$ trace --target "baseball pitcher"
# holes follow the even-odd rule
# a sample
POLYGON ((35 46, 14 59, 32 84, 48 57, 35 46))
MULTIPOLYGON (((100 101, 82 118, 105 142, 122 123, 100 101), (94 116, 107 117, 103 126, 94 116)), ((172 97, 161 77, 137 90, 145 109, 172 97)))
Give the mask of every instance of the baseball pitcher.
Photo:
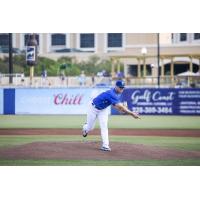
POLYGON ((109 147, 108 126, 107 124, 108 120, 108 108, 111 104, 115 108, 121 113, 129 114, 130 115, 134 118, 136 119, 140 119, 138 113, 130 111, 127 107, 127 103, 126 105, 121 102, 120 103, 120 98, 123 91, 125 87, 125 82, 121 80, 117 80, 114 88, 111 89, 104 92, 103 92, 93 99, 89 104, 87 115, 87 121, 83 126, 82 133, 83 137, 86 137, 90 131, 94 129, 96 119, 98 118, 100 126, 101 131, 102 145, 100 149, 103 151, 111 151, 111 148, 109 147))

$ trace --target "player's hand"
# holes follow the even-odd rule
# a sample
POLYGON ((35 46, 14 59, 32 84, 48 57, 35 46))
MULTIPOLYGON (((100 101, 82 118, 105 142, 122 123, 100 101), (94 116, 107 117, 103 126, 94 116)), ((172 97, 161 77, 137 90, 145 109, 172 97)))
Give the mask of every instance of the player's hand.
POLYGON ((139 115, 140 114, 136 112, 132 112, 132 116, 136 119, 141 119, 139 115))

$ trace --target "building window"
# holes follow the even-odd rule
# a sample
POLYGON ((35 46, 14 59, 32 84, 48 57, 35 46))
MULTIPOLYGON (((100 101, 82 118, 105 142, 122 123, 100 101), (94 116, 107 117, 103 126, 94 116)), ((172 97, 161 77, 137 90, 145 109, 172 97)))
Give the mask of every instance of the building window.
POLYGON ((83 48, 94 48, 94 34, 80 34, 80 47, 83 48))
POLYGON ((180 33, 180 41, 187 41, 187 33, 180 33))
MULTIPOLYGON (((30 37, 30 34, 25 34, 24 37, 24 46, 27 46, 27 43, 30 37)), ((36 34, 37 45, 39 46, 39 36, 40 35, 36 34)))
POLYGON ((200 33, 194 33, 194 38, 195 40, 199 40, 200 38, 200 33))
POLYGON ((109 48, 113 48, 114 46, 114 48, 118 47, 122 47, 122 33, 108 33, 108 36, 107 43, 108 41, 107 45, 109 48))
POLYGON ((8 46, 9 44, 9 35, 7 34, 0 34, 0 46, 8 46))
POLYGON ((51 45, 53 46, 62 45, 66 45, 66 35, 64 34, 52 34, 51 37, 51 45))

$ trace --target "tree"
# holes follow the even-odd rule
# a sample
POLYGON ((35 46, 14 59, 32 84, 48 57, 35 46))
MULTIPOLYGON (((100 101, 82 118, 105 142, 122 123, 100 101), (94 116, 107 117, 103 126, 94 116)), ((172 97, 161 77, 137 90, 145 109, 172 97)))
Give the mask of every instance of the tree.
MULTIPOLYGON (((106 59, 102 60, 97 56, 96 55, 89 57, 88 60, 87 60, 79 62, 74 58, 70 57, 64 57, 66 56, 61 57, 56 61, 52 59, 44 57, 38 57, 38 62, 36 67, 35 65, 35 71, 34 69, 35 76, 41 76, 43 69, 47 70, 48 77, 49 76, 56 76, 60 74, 60 66, 62 65, 66 65, 65 69, 64 70, 65 74, 69 76, 76 76, 80 75, 81 71, 84 71, 86 75, 91 75, 104 70, 108 72, 109 74, 111 71, 111 66, 112 64, 111 59, 106 59)), ((29 76, 29 67, 26 65, 25 54, 20 54, 22 55, 14 55, 13 57, 14 73, 23 73, 26 75, 24 76, 29 76)), ((3 57, 5 58, 0 58, 0 72, 3 73, 8 73, 8 57, 3 57)))

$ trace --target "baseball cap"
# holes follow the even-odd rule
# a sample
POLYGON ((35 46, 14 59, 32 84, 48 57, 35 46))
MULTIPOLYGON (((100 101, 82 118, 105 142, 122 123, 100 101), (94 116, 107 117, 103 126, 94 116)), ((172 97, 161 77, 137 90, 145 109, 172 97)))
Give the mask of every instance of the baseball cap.
POLYGON ((124 88, 125 86, 125 82, 122 80, 117 80, 115 85, 120 88, 124 88))

